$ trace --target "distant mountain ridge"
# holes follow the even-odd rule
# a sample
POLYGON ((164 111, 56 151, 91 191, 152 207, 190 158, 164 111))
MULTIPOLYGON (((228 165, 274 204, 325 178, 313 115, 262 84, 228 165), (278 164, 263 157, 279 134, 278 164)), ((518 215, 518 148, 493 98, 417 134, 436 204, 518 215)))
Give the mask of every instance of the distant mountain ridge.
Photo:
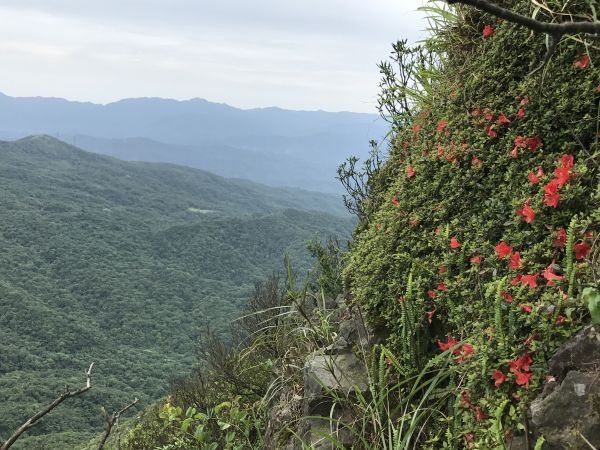
POLYGON ((109 154, 127 160, 171 162, 212 171, 223 176, 238 176, 274 186, 293 186, 313 190, 340 192, 341 188, 335 179, 337 166, 350 155, 366 156, 370 139, 380 139, 387 131, 386 123, 375 114, 315 111, 291 111, 278 108, 242 109, 201 99, 182 101, 154 98, 127 99, 105 105, 77 102, 54 98, 32 97, 17 98, 0 94, 0 138, 14 139, 33 134, 48 134, 91 151, 109 154), (148 143, 147 151, 140 143, 148 143), (243 174, 239 167, 247 168, 243 174))

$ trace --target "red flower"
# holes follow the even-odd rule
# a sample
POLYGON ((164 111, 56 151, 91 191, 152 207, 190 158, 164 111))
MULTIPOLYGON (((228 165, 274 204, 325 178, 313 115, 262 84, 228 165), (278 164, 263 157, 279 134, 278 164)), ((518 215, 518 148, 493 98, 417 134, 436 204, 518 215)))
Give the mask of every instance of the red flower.
POLYGON ((509 261, 508 267, 511 269, 517 269, 521 267, 522 267, 521 258, 520 259, 520 254, 519 252, 515 252, 510 258, 510 263, 509 261))
POLYGON ((534 184, 534 185, 539 183, 540 179, 539 178, 535 173, 531 172, 528 175, 528 179, 530 183, 534 184))
POLYGON ((470 262, 473 264, 481 264, 482 260, 482 257, 479 255, 477 255, 470 258, 470 262))
POLYGON ((523 119, 525 117, 526 113, 524 108, 521 108, 517 111, 516 116, 519 119, 523 119))
POLYGON ((522 312, 531 313, 533 311, 532 306, 528 304, 519 304, 520 308, 524 311, 522 312))
POLYGON ((574 245, 574 249, 575 255, 577 260, 583 260, 587 256, 591 249, 589 245, 588 246, 585 242, 581 242, 574 245))
POLYGON ((525 148, 527 145, 526 140, 521 136, 517 136, 514 141, 514 147, 512 151, 511 152, 511 157, 515 158, 519 155, 518 154, 520 148, 525 148))
POLYGON ((555 176, 555 181, 558 187, 562 187, 564 185, 569 181, 571 174, 571 172, 569 168, 563 167, 557 167, 554 172, 555 176))
POLYGON ((530 364, 534 362, 530 354, 526 352, 519 358, 517 358, 509 362, 509 370, 514 373, 514 372, 522 369, 526 371, 529 371, 530 364))
POLYGON ((511 281, 511 285, 514 286, 520 283, 522 279, 522 274, 517 274, 511 281))
POLYGON ((529 275, 523 275, 521 279, 521 284, 526 285, 528 285, 530 289, 536 288, 537 286, 537 281, 538 275, 536 274, 533 274, 529 275))
POLYGON ((437 127, 436 131, 441 132, 443 132, 444 131, 446 126, 447 126, 447 122, 443 121, 439 121, 437 125, 437 127))
POLYGON ((394 206, 398 206, 399 205, 399 201, 397 196, 395 195, 394 195, 391 200, 391 201, 394 206))
POLYGON ((492 375, 492 377, 495 381, 495 385, 498 386, 503 383, 507 380, 507 376, 501 371, 497 368, 492 375))
POLYGON ((434 309, 430 311, 425 312, 428 319, 429 324, 433 323, 432 322, 433 317, 436 311, 436 309, 434 309))
POLYGON ((461 356, 456 360, 457 364, 460 364, 464 362, 467 357, 473 353, 474 353, 474 351, 473 347, 469 344, 463 344, 460 349, 459 351, 454 351, 453 354, 461 356))
POLYGON ((507 118, 504 114, 500 113, 496 122, 496 126, 497 125, 501 126, 502 125, 511 123, 511 120, 507 118))
POLYGON ((555 247, 564 247, 566 243, 567 234, 565 228, 561 228, 557 230, 557 239, 553 241, 552 245, 555 247))
POLYGON ((544 190, 545 194, 544 201, 548 206, 556 208, 558 204, 560 199, 560 195, 558 192, 558 185, 557 180, 554 179, 544 186, 544 190))
POLYGON ((460 242, 455 238, 457 237, 452 237, 450 241, 450 247, 453 249, 457 249, 461 246, 460 242))
POLYGON ((447 342, 446 343, 439 341, 438 340, 438 345, 441 350, 444 351, 448 350, 452 348, 456 345, 456 341, 451 337, 449 337, 447 342))
POLYGON ((482 34, 485 39, 489 38, 493 36, 495 32, 493 27, 489 24, 484 26, 482 34))
POLYGON ((533 372, 526 372, 516 371, 513 373, 517 376, 516 377, 515 381, 517 385, 524 385, 527 390, 529 387, 529 381, 532 376, 533 376, 533 372))
POLYGON ((553 285, 553 280, 562 281, 565 277, 557 275, 554 271, 554 269, 551 265, 547 267, 542 271, 542 275, 547 281, 548 279, 548 285, 553 285))
POLYGON ((442 291, 447 291, 447 287, 444 282, 439 282, 437 286, 437 290, 442 291))
POLYGON ((437 293, 433 290, 429 290, 428 293, 429 298, 431 299, 435 299, 437 297, 437 293))
POLYGON ((480 167, 483 163, 484 162, 477 157, 476 156, 472 156, 471 163, 473 166, 477 166, 480 167))
POLYGON ((501 291, 501 295, 506 301, 509 304, 513 302, 513 298, 511 294, 505 291, 501 291))
POLYGON ((470 355, 470 354, 474 353, 474 349, 473 348, 470 344, 467 343, 462 345, 461 350, 463 355, 466 356, 470 355))
POLYGON ((574 159, 573 155, 568 154, 564 154, 561 158, 561 166, 567 169, 572 169, 574 165, 574 159))
POLYGON ((412 129, 413 133, 418 134, 421 130, 423 125, 417 124, 412 127, 412 129))
POLYGON ((555 321, 555 325, 558 326, 562 326, 566 321, 566 317, 561 315, 558 315, 555 321))
POLYGON ((478 407, 476 407, 475 410, 475 418, 477 422, 480 422, 484 420, 488 417, 487 414, 478 407))
POLYGON ((419 113, 419 117, 423 118, 421 119, 426 119, 430 114, 431 113, 427 111, 423 111, 419 113))
POLYGON ((494 113, 489 108, 485 108, 484 111, 484 116, 485 120, 489 122, 490 121, 493 119, 494 113))
POLYGON ((494 129, 495 125, 493 124, 492 124, 486 127, 486 134, 491 138, 495 138, 497 137, 497 133, 494 129))
POLYGON ((534 136, 534 137, 527 138, 526 141, 527 147, 529 147, 530 151, 534 152, 539 148, 543 146, 543 142, 542 141, 538 136, 534 136))
POLYGON ((415 173, 414 168, 409 166, 406 170, 406 176, 409 178, 411 178, 415 176, 415 173))
POLYGON ((517 215, 520 215, 524 217, 526 223, 530 223, 534 220, 535 216, 535 212, 534 211, 530 206, 530 199, 528 199, 524 204, 522 208, 517 209, 517 215))
POLYGON ((512 247, 511 247, 503 241, 500 244, 495 247, 495 249, 499 258, 503 258, 506 257, 512 253, 512 247))
POLYGON ((600 93, 600 85, 599 84, 596 88, 596 91, 600 93))
POLYGON ((581 56, 578 60, 574 62, 574 66, 582 70, 585 70, 589 65, 590 60, 588 55, 586 54, 581 56))

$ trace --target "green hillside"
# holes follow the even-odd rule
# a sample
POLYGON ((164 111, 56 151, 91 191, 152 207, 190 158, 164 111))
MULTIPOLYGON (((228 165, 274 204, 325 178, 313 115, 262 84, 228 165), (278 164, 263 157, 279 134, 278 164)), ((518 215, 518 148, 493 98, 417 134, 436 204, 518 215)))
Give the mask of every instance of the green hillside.
MULTIPOLYGON (((0 142, 0 398, 0 438, 7 434, 63 389, 66 382, 75 387, 83 382, 83 371, 93 360, 96 364, 93 391, 52 413, 32 430, 31 434, 55 434, 46 444, 65 438, 61 443, 44 448, 71 448, 64 442, 86 438, 101 427, 100 405, 113 409, 138 396, 143 406, 162 395, 172 374, 184 374, 191 367, 197 336, 208 326, 223 333, 255 282, 281 269, 283 254, 289 252, 298 270, 306 272, 310 263, 305 247, 308 239, 348 235, 354 223, 344 214, 335 197, 301 191, 268 188, 245 181, 225 179, 202 171, 163 164, 132 163, 87 153, 48 137, 33 137, 14 142, 0 142)), ((18 448, 35 447, 26 437, 18 448)))

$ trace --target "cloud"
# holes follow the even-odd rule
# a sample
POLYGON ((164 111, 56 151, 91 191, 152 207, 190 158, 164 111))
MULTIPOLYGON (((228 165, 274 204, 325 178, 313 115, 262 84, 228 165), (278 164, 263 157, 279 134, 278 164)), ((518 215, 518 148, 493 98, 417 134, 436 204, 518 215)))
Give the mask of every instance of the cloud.
POLYGON ((404 38, 414 42, 424 36, 422 14, 415 11, 421 0, 306 0, 299 2, 283 0, 114 0, 5 0, 0 7, 3 24, 0 30, 0 54, 5 68, 0 75, 0 90, 12 95, 50 95, 82 100, 106 102, 125 97, 156 96, 179 98, 201 97, 243 107, 278 106, 296 109, 312 109, 374 111, 378 78, 376 63, 386 57, 394 40, 404 38))

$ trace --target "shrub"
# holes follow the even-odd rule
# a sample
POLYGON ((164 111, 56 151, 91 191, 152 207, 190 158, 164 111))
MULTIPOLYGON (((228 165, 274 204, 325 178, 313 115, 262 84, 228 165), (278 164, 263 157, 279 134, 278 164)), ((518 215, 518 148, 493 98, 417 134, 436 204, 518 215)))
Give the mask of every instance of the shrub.
MULTIPOLYGON (((469 441, 489 449, 503 445, 504 436, 517 431, 522 407, 541 389, 545 375, 545 362, 557 346, 590 319, 580 297, 583 286, 598 284, 595 240, 600 230, 599 147, 600 53, 597 44, 583 45, 581 36, 564 39, 545 68, 528 77, 545 53, 544 38, 518 26, 462 6, 437 17, 438 29, 428 44, 443 61, 426 93, 417 101, 413 121, 396 131, 388 159, 369 180, 368 213, 362 217, 344 275, 354 297, 365 309, 371 321, 391 331, 389 346, 399 355, 405 374, 417 373, 441 347, 455 349, 457 367, 456 400, 449 410, 453 425, 446 433, 447 442, 469 441)), ((565 10, 576 16, 593 17, 589 1, 569 2, 565 10)), ((529 0, 505 2, 514 10, 531 15, 529 0)), ((551 20, 542 10, 537 18, 551 20)), ((548 2, 558 9, 562 2, 548 2)))

